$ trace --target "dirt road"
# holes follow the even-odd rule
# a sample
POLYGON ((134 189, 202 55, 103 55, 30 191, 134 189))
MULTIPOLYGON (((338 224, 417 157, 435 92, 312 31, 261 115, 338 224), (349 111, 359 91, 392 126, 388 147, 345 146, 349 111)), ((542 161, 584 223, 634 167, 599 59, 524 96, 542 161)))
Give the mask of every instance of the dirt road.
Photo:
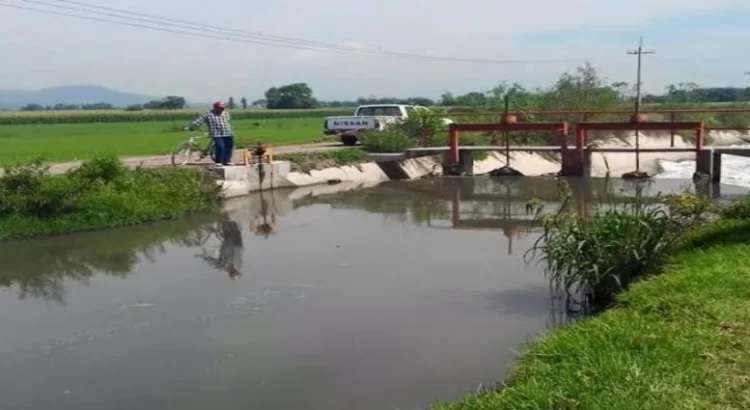
MULTIPOLYGON (((339 149, 348 149, 353 148, 344 146, 339 143, 323 143, 319 144, 311 144, 283 146, 273 147, 274 154, 305 152, 317 152, 334 150, 339 149)), ((125 165, 131 168, 139 166, 150 167, 171 166, 171 157, 168 155, 158 155, 154 156, 124 157, 121 159, 125 165)), ((69 162, 50 164, 50 174, 60 174, 80 166, 82 161, 69 162)), ((233 162, 237 164, 243 164, 243 150, 235 150, 233 157, 233 162)), ((211 159, 205 159, 204 163, 209 164, 211 159)), ((0 175, 2 174, 2 170, 0 170, 0 175)))

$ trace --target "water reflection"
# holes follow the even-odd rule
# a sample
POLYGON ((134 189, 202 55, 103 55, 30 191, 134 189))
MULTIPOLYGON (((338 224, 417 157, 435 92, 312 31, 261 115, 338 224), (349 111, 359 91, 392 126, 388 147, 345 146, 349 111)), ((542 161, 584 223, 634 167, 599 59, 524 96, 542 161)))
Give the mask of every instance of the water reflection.
POLYGON ((198 246, 204 238, 206 224, 215 217, 209 216, 199 216, 175 221, 170 221, 129 228, 82 233, 53 238, 3 243, 0 247, 0 286, 16 291, 20 299, 37 298, 56 302, 62 305, 66 304, 66 293, 64 282, 75 281, 86 284, 91 277, 100 273, 124 278, 134 272, 136 266, 144 260, 154 262, 159 254, 165 253, 167 244, 184 247, 198 246))
MULTIPOLYGON (((334 208, 355 208, 382 214, 386 218, 439 230, 500 231, 507 239, 507 255, 514 254, 514 243, 533 236, 535 241, 542 232, 540 221, 528 212, 527 203, 532 198, 541 200, 547 210, 555 212, 575 212, 581 215, 589 215, 604 206, 630 202, 637 195, 647 202, 662 202, 665 195, 689 191, 721 199, 722 186, 679 180, 656 180, 638 181, 604 178, 582 179, 532 178, 500 178, 477 177, 473 178, 447 178, 412 181, 393 181, 369 189, 306 197, 293 202, 296 208, 317 204, 327 204, 334 208)), ((582 296, 573 294, 569 290, 557 288, 550 284, 549 292, 551 303, 549 326, 559 326, 591 313, 582 296)), ((723 186, 724 198, 746 194, 745 188, 723 186)), ((527 262, 532 263, 539 262, 526 243, 521 252, 530 257, 527 262)))
POLYGON ((272 234, 276 232, 277 228, 277 223, 278 209, 276 203, 276 195, 271 194, 261 191, 257 194, 260 204, 260 208, 256 213, 253 219, 253 224, 255 235, 263 236, 267 239, 272 234))
POLYGON ((242 275, 241 268, 242 270, 244 248, 240 224, 231 220, 227 214, 223 214, 218 222, 205 228, 209 234, 206 239, 214 237, 218 240, 219 244, 210 251, 203 247, 201 254, 196 255, 215 269, 226 271, 231 279, 239 279, 242 275))

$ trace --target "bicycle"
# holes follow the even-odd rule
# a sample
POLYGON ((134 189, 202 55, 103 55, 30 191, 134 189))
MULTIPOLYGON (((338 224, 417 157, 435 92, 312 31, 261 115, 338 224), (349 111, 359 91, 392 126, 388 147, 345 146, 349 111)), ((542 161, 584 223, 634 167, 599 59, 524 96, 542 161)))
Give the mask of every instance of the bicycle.
POLYGON ((182 143, 175 148, 172 153, 171 159, 173 166, 183 166, 189 163, 193 156, 193 154, 197 154, 196 162, 200 162, 207 157, 210 157, 214 163, 215 161, 215 152, 214 139, 210 137, 205 132, 203 136, 200 136, 193 132, 190 132, 188 140, 182 143), (201 147, 198 140, 202 138, 207 138, 209 141, 207 147, 201 147))

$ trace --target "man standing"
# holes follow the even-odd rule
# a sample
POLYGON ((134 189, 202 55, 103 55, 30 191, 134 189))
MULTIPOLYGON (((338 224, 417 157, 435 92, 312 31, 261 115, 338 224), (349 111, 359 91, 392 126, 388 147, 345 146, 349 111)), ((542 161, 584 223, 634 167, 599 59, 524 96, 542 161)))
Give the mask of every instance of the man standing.
POLYGON ((234 139, 233 130, 230 122, 231 118, 229 112, 225 110, 225 104, 221 101, 213 103, 213 109, 200 116, 192 123, 184 128, 189 131, 205 123, 208 128, 209 136, 214 139, 215 153, 215 161, 217 165, 231 165, 234 147, 234 139))

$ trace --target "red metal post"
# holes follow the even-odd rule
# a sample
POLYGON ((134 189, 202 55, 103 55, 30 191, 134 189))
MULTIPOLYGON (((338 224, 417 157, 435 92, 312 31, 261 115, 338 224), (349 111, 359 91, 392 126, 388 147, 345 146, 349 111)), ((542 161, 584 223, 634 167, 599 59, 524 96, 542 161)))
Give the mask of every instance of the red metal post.
POLYGON ((582 124, 578 124, 580 125, 576 128, 576 139, 575 143, 576 147, 576 150, 582 153, 585 145, 586 132, 585 128, 580 126, 582 124))
MULTIPOLYGON (((588 133, 584 128, 583 133, 583 146, 585 146, 588 138, 588 133)), ((587 112, 583 114, 583 118, 582 121, 583 123, 587 123, 588 121, 589 113, 587 112)))
MULTIPOLYGON (((675 131, 676 130, 672 129, 670 131, 670 147, 674 147, 675 141, 675 131)), ((670 115, 670 122, 674 123, 676 119, 676 116, 674 112, 671 112, 670 115)))
POLYGON ((455 124, 449 124, 449 147, 450 159, 453 163, 450 165, 455 165, 459 163, 460 159, 459 158, 459 146, 458 129, 455 124))
MULTIPOLYGON (((576 149, 574 157, 575 170, 582 170, 584 166, 584 150, 586 134, 586 130, 579 126, 576 129, 576 149)), ((584 171, 578 171, 582 173, 584 171)))
POLYGON ((704 126, 702 122, 701 122, 699 126, 696 129, 696 151, 698 151, 702 150, 704 143, 704 126))

